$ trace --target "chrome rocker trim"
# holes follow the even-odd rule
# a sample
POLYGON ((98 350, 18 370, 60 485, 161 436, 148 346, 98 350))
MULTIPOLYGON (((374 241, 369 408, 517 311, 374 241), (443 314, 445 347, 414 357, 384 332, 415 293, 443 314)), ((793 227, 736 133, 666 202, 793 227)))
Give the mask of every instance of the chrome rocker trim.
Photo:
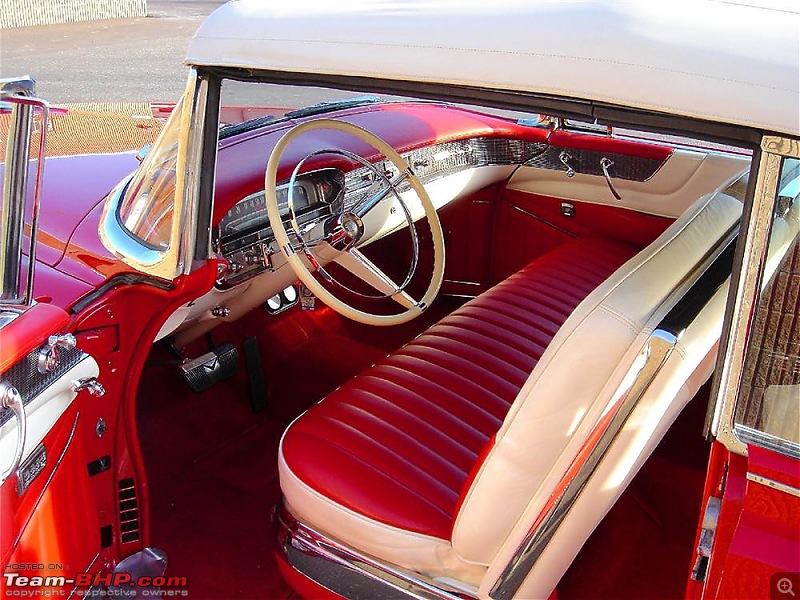
POLYGON ((459 590, 421 575, 361 553, 354 549, 331 539, 296 519, 281 502, 276 508, 275 515, 277 550, 279 557, 300 574, 336 594, 354 600, 394 599, 443 600, 466 600, 478 597, 463 590, 459 590))

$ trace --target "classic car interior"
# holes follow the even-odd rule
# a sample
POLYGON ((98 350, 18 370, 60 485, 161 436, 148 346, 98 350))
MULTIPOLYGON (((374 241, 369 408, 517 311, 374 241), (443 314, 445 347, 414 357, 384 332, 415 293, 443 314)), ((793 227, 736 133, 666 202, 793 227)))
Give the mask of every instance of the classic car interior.
MULTIPOLYGON (((490 598, 677 597, 709 572, 706 520, 712 466, 710 377, 716 371, 730 291, 751 275, 732 267, 755 253, 737 241, 743 231, 764 234, 756 287, 777 289, 800 265, 797 148, 768 150, 762 131, 787 131, 780 97, 763 125, 755 112, 735 121, 726 103, 713 119, 693 111, 679 91, 669 97, 684 135, 697 123, 697 139, 674 136, 667 104, 601 99, 589 109, 580 98, 554 99, 546 91, 433 83, 397 72, 396 79, 303 70, 305 40, 296 40, 299 68, 280 70, 280 39, 258 26, 279 18, 252 1, 226 4, 192 41, 187 92, 177 105, 152 110, 160 132, 153 145, 134 151, 48 160, 40 215, 28 229, 4 216, 3 231, 30 245, 11 259, 37 268, 21 285, 1 272, 4 310, 0 395, 0 456, 15 456, 2 473, 2 559, 38 571, 46 553, 72 556, 74 563, 47 568, 69 576, 78 570, 179 577, 192 598, 490 598), (271 85, 290 81, 303 89, 331 80, 333 99, 296 110, 272 106, 271 85), (527 97, 562 110, 556 115, 517 112, 527 97), (769 209, 742 208, 772 184, 769 209), (378 88, 421 96, 362 96, 378 88), (26 288, 23 299, 6 295, 6 287, 26 288), (571 119, 597 109, 605 119, 571 119)), ((47 106, 30 101, 32 82, 18 81, 9 137, 45 142, 47 106), (37 106, 40 128, 34 129, 27 105, 37 106)), ((25 183, 31 147, 9 145, 8 181, 25 183)), ((791 425, 793 383, 769 392, 791 425)), ((398 21, 414 25, 413 14, 387 12, 390 38, 398 21)), ((26 207, 25 184, 14 206, 4 183, 3 209, 26 207)), ((500 75, 505 76, 526 57, 512 49, 500 75)), ((354 28, 360 68, 362 35, 345 10, 343 23, 354 28)), ((697 81, 678 70, 670 76, 690 89, 697 81)), ((449 8, 436 7, 429 23, 449 18, 449 8)), ((380 38, 373 49, 379 58, 392 44, 380 38)), ((475 24, 472 7, 456 17, 475 24)), ((326 44, 327 29, 308 28, 326 44)), ((351 51, 338 41, 346 65, 351 51)), ((108 580, 92 587, 115 591, 108 580)))
MULTIPOLYGON (((395 279, 382 295, 395 296, 410 262, 419 266, 407 290, 411 299, 422 297, 436 262, 430 226, 406 183, 394 184, 401 170, 360 139, 333 129, 335 122, 298 118, 310 126, 279 151, 273 148, 286 126, 261 118, 222 127, 215 205, 216 247, 228 266, 212 290, 175 311, 145 366, 136 409, 152 500, 153 545, 169 548, 175 570, 192 572, 193 555, 202 547, 229 557, 229 566, 260 585, 283 586, 262 543, 268 536, 266 514, 277 504, 277 522, 302 523, 305 536, 321 535, 359 557, 401 567, 460 592, 475 593, 488 570, 509 562, 530 525, 525 516, 541 509, 627 387, 644 341, 655 329, 674 343, 661 369, 591 481, 536 572, 542 590, 558 585, 579 597, 585 592, 577 578, 561 578, 598 522, 604 522, 584 551, 610 543, 628 553, 667 521, 683 528, 686 546, 669 560, 674 578, 653 578, 654 594, 668 579, 675 594, 688 566, 707 452, 701 439, 706 389, 720 333, 732 247, 740 217, 750 158, 744 152, 691 146, 684 140, 654 141, 494 116, 472 109, 427 102, 373 102, 337 110, 335 119, 363 127, 397 150, 420 180, 441 221, 446 259, 439 296, 418 318, 388 328, 354 322, 317 300, 312 311, 294 304, 310 293, 294 288, 299 275, 287 265, 267 212, 270 193, 299 256, 303 240, 317 238, 322 224, 372 198, 405 210, 384 210, 363 236, 378 238, 357 251, 395 279), (185 358, 200 355, 223 341, 241 349, 245 365, 201 394, 190 390, 176 368, 175 349, 185 358), (667 498, 650 490, 654 470, 677 484, 667 498), (612 519, 623 519, 636 534, 617 539, 612 519), (686 296, 700 278, 706 299, 686 296), (271 156, 274 179, 264 181, 265 157, 271 156), (409 236, 404 212, 411 214, 416 236, 409 236), (233 532, 256 531, 245 540, 233 532), (691 407, 666 435, 687 404, 691 407)), ((402 298, 367 299, 368 289, 350 293, 318 276, 320 282, 360 313, 385 317, 410 307, 402 298)), ((315 261, 354 288, 359 271, 315 246, 315 261)), ((357 586, 333 569, 327 587, 351 596, 357 586)), ((210 597, 231 583, 196 573, 210 597)), ((603 576, 608 593, 619 593, 628 578, 621 573, 603 576)), ((286 551, 302 555, 302 544, 290 540, 286 551)), ((673 546, 651 558, 662 566, 673 546)), ((235 119, 242 112, 232 108, 222 117, 235 119)), ((794 212, 786 228, 797 231, 794 212)))

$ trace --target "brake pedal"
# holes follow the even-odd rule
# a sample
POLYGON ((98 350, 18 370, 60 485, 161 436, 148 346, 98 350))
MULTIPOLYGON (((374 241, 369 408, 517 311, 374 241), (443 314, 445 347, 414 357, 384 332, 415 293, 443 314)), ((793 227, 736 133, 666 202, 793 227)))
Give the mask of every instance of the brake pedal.
POLYGON ((190 388, 196 392, 202 392, 235 373, 238 367, 239 361, 238 352, 233 344, 226 343, 194 359, 185 361, 179 368, 183 377, 190 388))
POLYGON ((316 297, 312 291, 306 286, 301 282, 299 282, 299 294, 302 311, 314 311, 316 308, 316 297))

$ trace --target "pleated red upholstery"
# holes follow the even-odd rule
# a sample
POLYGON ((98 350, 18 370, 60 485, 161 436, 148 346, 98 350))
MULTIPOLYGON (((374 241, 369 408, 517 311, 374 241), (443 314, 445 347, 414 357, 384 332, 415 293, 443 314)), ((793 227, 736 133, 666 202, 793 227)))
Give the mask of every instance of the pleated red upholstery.
POLYGON ((560 246, 465 305, 401 349, 339 388, 293 423, 285 435, 282 448, 287 467, 306 484, 329 499, 364 516, 403 529, 448 540, 462 492, 486 444, 499 429, 510 406, 559 327, 584 298, 637 251, 633 247, 602 240, 580 240, 560 246))

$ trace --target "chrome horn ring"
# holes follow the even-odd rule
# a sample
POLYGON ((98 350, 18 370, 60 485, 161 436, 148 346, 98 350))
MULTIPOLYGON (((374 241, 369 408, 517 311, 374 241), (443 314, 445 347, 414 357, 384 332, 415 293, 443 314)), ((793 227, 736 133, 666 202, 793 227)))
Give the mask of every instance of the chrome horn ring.
MULTIPOLYGON (((445 265, 445 253, 444 236, 436 208, 422 183, 407 163, 392 146, 374 134, 352 123, 333 119, 317 119, 298 124, 283 135, 271 152, 265 174, 266 207, 276 245, 294 272, 310 291, 327 305, 344 316, 359 322, 372 325, 393 325, 406 322, 421 314, 434 300, 442 284, 445 265), (312 273, 317 267, 297 241, 288 222, 281 214, 278 202, 278 170, 288 145, 299 136, 317 129, 331 130, 351 135, 375 149, 393 165, 399 175, 392 180, 396 187, 405 180, 421 203, 422 213, 430 229, 433 267, 429 283, 421 298, 415 299, 404 290, 396 291, 401 287, 367 258, 356 246, 347 246, 347 240, 343 240, 346 251, 332 246, 325 236, 335 231, 335 221, 327 220, 329 226, 315 233, 316 239, 303 238, 305 246, 320 244, 315 253, 324 256, 323 252, 330 252, 329 260, 335 261, 364 282, 382 293, 387 293, 401 308, 401 312, 394 314, 384 314, 363 311, 339 298, 317 280, 312 273)), ((392 188, 384 188, 382 192, 358 201, 354 210, 357 217, 365 214, 391 192, 392 188)), ((358 234, 358 222, 353 218, 353 231, 358 234)))
POLYGON ((400 173, 395 180, 390 180, 386 173, 360 156, 347 150, 330 148, 312 152, 298 162, 289 179, 287 201, 291 231, 297 243, 293 247, 295 251, 302 251, 309 261, 324 280, 335 285, 353 295, 370 299, 385 299, 404 291, 413 279, 419 262, 419 239, 410 209, 402 197, 399 187, 410 175, 408 170, 400 173), (412 255, 408 271, 402 283, 390 292, 374 294, 362 293, 343 283, 330 274, 313 253, 313 247, 322 242, 326 242, 338 250, 348 252, 356 246, 363 236, 364 228, 362 217, 379 203, 391 195, 396 199, 402 210, 411 239, 412 255), (331 228, 318 238, 306 240, 298 221, 294 207, 293 195, 296 180, 305 162, 313 157, 327 154, 337 154, 358 163, 372 171, 385 186, 373 194, 369 194, 354 206, 348 209, 343 200, 336 213, 326 220, 325 229, 331 228))

